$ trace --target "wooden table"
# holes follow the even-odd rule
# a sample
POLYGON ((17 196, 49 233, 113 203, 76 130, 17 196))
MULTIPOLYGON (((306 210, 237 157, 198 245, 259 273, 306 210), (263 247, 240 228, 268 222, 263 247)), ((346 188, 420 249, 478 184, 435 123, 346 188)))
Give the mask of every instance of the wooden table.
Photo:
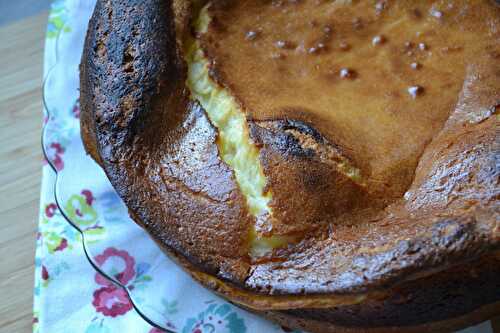
POLYGON ((47 12, 40 14, 0 28, 0 194, 0 332, 31 332, 35 241, 35 237, 38 215, 42 160, 40 137, 42 121, 42 113, 41 90, 44 38, 47 21, 47 12))

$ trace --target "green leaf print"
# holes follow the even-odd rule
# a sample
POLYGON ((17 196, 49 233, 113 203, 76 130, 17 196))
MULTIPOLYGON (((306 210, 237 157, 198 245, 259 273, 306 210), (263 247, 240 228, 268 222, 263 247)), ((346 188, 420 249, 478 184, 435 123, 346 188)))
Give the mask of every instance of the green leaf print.
POLYGON ((93 228, 84 230, 84 234, 89 237, 90 237, 89 241, 92 241, 94 237, 95 238, 99 238, 97 237, 100 236, 104 235, 105 231, 104 227, 95 227, 97 228, 93 228))
POLYGON ((57 233, 53 232, 44 232, 43 235, 43 241, 46 246, 49 253, 52 254, 56 252, 57 251, 62 251, 66 248, 71 248, 71 245, 68 245, 68 243, 66 239, 62 237, 57 233))
MULTIPOLYGON (((92 205, 95 199, 93 196, 91 191, 87 190, 82 190, 81 194, 74 194, 69 198, 64 206, 64 211, 72 222, 78 226, 85 236, 86 241, 90 243, 94 243, 102 240, 106 232, 105 226, 99 225, 99 221, 97 212, 92 205)), ((81 235, 76 235, 77 240, 81 241, 81 235)))
POLYGON ((221 304, 211 303, 206 310, 198 314, 197 318, 188 318, 183 328, 182 333, 193 333, 191 332, 210 333, 220 332, 229 333, 246 333, 247 329, 243 318, 239 317, 238 315, 230 305, 226 304, 221 304))
POLYGON ((72 220, 74 222, 79 225, 79 227, 85 226, 89 226, 95 223, 97 219, 97 214, 94 208, 91 207, 86 201, 84 196, 75 194, 70 197, 65 206, 65 210, 68 215, 72 220))
POLYGON ((163 304, 165 313, 170 314, 174 314, 178 312, 178 311, 177 307, 178 303, 176 300, 170 301, 170 302, 165 299, 162 300, 162 306, 163 304))
POLYGON ((47 30, 47 38, 49 39, 57 37, 59 33, 63 32, 67 32, 71 31, 70 27, 66 25, 67 19, 67 10, 64 1, 58 0, 52 3, 50 12, 49 14, 47 30))

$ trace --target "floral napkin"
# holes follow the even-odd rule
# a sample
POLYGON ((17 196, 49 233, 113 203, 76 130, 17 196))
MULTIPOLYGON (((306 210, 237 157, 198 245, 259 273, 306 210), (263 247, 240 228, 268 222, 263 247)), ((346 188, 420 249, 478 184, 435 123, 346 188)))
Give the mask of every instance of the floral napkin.
POLYGON ((37 242, 34 297, 34 332, 86 332, 161 332, 149 323, 182 333, 222 332, 233 333, 256 332, 279 332, 289 331, 234 306, 203 288, 166 257, 142 229, 129 219, 126 208, 116 194, 102 171, 84 152, 79 133, 78 70, 87 24, 95 4, 95 0, 59 0, 52 3, 46 36, 43 91, 45 111, 43 144, 47 159, 44 166, 37 242), (96 268, 119 284, 114 283, 98 272, 96 268))
MULTIPOLYGON (((43 174, 35 266, 34 308, 33 332, 50 333, 67 332, 76 333, 143 332, 150 333, 161 332, 160 327, 183 333, 202 333, 291 332, 288 328, 280 327, 234 306, 201 287, 164 255, 142 229, 129 219, 126 208, 116 194, 100 168, 85 154, 79 135, 78 70, 87 24, 96 0, 58 0, 52 4, 48 24, 45 48, 43 93, 45 110, 43 144, 47 159, 43 168, 43 174)), ((473 333, 492 333, 489 322, 463 331, 473 333)))

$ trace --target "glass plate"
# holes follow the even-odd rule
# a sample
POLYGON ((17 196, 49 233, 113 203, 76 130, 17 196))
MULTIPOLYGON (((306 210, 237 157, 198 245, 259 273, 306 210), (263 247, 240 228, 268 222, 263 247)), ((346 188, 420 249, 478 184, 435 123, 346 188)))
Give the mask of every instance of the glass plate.
MULTIPOLYGON (((135 309, 141 317, 156 328, 169 332, 212 332, 223 333, 265 332, 269 333, 290 331, 233 305, 201 286, 166 256, 144 230, 134 223, 128 215, 127 209, 112 187, 101 168, 85 153, 80 136, 78 95, 78 69, 82 48, 87 26, 74 22, 85 22, 90 17, 94 1, 67 0, 66 22, 72 22, 71 29, 65 30, 64 22, 58 31, 54 50, 46 50, 46 54, 52 51, 54 60, 47 71, 43 85, 43 99, 46 119, 42 137, 42 144, 45 156, 56 173, 55 194, 56 202, 63 216, 80 234, 86 258, 105 281, 97 281, 101 278, 96 276, 96 282, 102 284, 111 282, 123 289, 135 309), (72 92, 63 99, 56 93, 63 90, 72 92)), ((463 332, 492 332, 487 323, 463 332)))
POLYGON ((110 282, 122 288, 139 315, 156 328, 170 332, 225 332, 232 333, 255 332, 284 332, 281 327, 233 305, 201 286, 166 256, 144 230, 134 223, 128 215, 127 209, 112 187, 101 168, 85 153, 80 136, 78 94, 78 69, 82 48, 86 30, 86 26, 74 22, 88 22, 94 2, 68 0, 66 8, 66 22, 72 22, 71 29, 59 28, 54 50, 50 50, 55 60, 47 71, 43 85, 43 97, 45 112, 45 124, 42 136, 42 146, 48 162, 56 173, 55 198, 61 213, 80 234, 87 260, 103 277, 96 277, 96 282, 104 286, 110 282), (71 91, 70 95, 61 98, 57 91, 71 91))
POLYGON ((167 257, 142 229, 129 218, 126 207, 117 195, 102 170, 92 159, 85 155, 78 131, 74 135, 68 134, 63 169, 58 171, 55 188, 56 202, 65 218, 81 233, 85 251, 92 266, 107 278, 125 289, 139 314, 152 324, 161 328, 177 331, 192 322, 193 327, 201 323, 208 333, 212 327, 214 332, 244 332, 239 326, 244 325, 247 332, 283 332, 280 327, 245 311, 235 307, 204 288, 196 282, 167 257), (228 329, 227 325, 234 325, 228 329))

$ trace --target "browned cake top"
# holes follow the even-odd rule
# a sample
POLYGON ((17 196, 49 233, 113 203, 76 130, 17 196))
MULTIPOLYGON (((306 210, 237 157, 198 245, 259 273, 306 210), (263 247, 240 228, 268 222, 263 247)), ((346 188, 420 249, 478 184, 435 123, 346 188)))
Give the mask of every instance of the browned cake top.
POLYGON ((207 34, 203 35, 203 46, 212 63, 212 75, 238 98, 250 119, 263 120, 287 118, 306 122, 317 130, 331 143, 338 146, 354 163, 369 181, 372 190, 378 189, 390 197, 401 196, 410 184, 419 158, 425 147, 439 131, 455 106, 464 81, 467 65, 486 55, 497 57, 500 52, 500 11, 493 2, 481 1, 266 1, 215 1, 208 11, 212 19, 207 34))

